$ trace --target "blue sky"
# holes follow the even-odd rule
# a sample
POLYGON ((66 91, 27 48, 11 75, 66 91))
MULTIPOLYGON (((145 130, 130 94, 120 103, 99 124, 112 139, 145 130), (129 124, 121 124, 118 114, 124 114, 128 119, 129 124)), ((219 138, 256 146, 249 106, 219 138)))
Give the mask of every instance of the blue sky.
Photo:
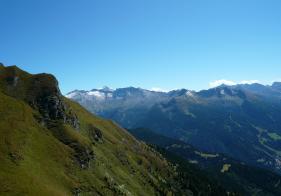
POLYGON ((281 1, 277 0, 83 0, 79 1, 75 0, 0 0, 1 15, 0 20, 0 61, 7 65, 15 64, 31 73, 46 72, 54 74, 59 80, 61 89, 65 93, 74 89, 90 89, 105 86, 115 87, 135 86, 149 89, 155 87, 165 89, 186 88, 196 90, 208 88, 210 82, 222 79, 238 82, 245 80, 258 80, 263 83, 268 83, 281 78, 281 1))

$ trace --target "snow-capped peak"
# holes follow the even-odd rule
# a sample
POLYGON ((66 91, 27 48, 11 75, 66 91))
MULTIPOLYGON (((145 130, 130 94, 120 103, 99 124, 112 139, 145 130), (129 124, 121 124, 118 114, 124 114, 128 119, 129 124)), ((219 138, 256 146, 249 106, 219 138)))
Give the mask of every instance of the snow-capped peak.
POLYGON ((65 95, 66 97, 71 99, 72 98, 73 98, 78 95, 78 92, 77 91, 73 91, 65 95))
POLYGON ((91 90, 93 91, 88 91, 87 94, 88 96, 97 98, 98 99, 105 99, 106 95, 105 93, 97 90, 91 90))
POLYGON ((191 92, 193 91, 187 91, 186 94, 187 96, 191 96, 191 97, 195 95, 191 92))
POLYGON ((103 87, 98 89, 98 90, 103 91, 113 92, 115 90, 107 86, 103 86, 103 87))

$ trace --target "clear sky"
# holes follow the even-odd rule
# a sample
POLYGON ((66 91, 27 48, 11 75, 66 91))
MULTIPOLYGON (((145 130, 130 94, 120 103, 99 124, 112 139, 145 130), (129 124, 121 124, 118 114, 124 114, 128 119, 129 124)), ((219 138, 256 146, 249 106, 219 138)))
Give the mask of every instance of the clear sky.
POLYGON ((135 86, 149 89, 155 87, 166 89, 185 88, 197 90, 207 88, 210 82, 221 79, 230 80, 237 82, 244 80, 258 80, 265 83, 281 79, 281 0, 276 0, 0 0, 1 15, 0 20, 0 61, 7 65, 15 64, 31 73, 46 72, 54 74, 59 80, 61 89, 64 93, 76 89, 90 89, 105 86, 115 87, 135 86))

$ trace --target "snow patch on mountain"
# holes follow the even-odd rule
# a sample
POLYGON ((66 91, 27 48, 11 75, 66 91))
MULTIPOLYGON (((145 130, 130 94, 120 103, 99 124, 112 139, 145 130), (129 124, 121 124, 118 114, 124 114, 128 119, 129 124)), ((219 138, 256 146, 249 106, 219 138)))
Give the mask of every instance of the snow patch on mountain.
POLYGON ((166 93, 170 91, 168 90, 157 87, 153 87, 149 90, 156 92, 165 92, 166 93))
POLYGON ((104 99, 105 97, 105 93, 98 91, 90 91, 86 93, 88 94, 88 95, 97 97, 98 98, 104 99))
POLYGON ((243 80, 239 82, 231 81, 232 80, 220 79, 222 80, 217 80, 209 83, 210 88, 214 88, 222 85, 232 86, 242 84, 242 85, 247 84, 252 84, 259 83, 259 81, 257 80, 243 80))
POLYGON ((192 97, 195 95, 191 92, 193 91, 188 91, 187 90, 186 95, 192 97))
POLYGON ((66 96, 66 97, 71 99, 77 96, 78 93, 74 91, 75 92, 68 93, 66 96))

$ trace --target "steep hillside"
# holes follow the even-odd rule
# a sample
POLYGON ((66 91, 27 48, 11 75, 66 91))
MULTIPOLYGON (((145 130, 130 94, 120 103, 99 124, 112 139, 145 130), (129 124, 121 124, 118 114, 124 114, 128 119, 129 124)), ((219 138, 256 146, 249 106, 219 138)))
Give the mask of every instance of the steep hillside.
POLYGON ((31 75, 14 66, 8 67, 0 66, 0 195, 7 195, 140 195, 226 195, 226 191, 210 180, 188 173, 182 174, 155 150, 138 141, 126 131, 111 121, 107 121, 92 115, 77 104, 63 97, 59 90, 57 81, 52 75, 46 74, 31 75))

